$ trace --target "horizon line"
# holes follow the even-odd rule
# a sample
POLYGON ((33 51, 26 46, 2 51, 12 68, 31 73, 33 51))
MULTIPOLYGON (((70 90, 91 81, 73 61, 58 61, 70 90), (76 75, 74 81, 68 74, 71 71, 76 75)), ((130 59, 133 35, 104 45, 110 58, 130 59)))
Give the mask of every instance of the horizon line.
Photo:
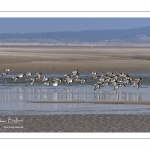
POLYGON ((17 32, 12 32, 14 33, 9 32, 5 33, 7 32, 3 33, 0 33, 1 34, 32 34, 45 33, 52 33, 56 32, 54 33, 59 32, 77 32, 90 31, 102 31, 115 30, 125 30, 138 29, 143 28, 150 27, 150 24, 149 26, 135 27, 136 28, 132 27, 134 28, 119 29, 120 28, 116 29, 111 28, 113 29, 93 29, 85 30, 73 31, 69 30, 71 31, 48 31, 34 32, 23 32, 25 33, 21 32, 23 33, 19 32, 21 33, 17 32))

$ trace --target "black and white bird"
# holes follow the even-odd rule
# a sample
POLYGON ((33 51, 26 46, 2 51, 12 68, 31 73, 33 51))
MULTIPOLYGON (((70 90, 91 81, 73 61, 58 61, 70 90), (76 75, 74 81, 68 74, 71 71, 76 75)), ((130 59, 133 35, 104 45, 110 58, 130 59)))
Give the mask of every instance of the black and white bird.
POLYGON ((8 72, 13 71, 9 68, 6 68, 4 71, 8 72))
POLYGON ((25 72, 25 76, 31 76, 33 74, 31 72, 27 72, 26 74, 25 72))
POLYGON ((9 73, 5 72, 7 73, 2 73, 1 76, 2 77, 7 75, 9 73))
POLYGON ((12 77, 12 80, 16 81, 20 78, 18 76, 16 77, 12 77))
POLYGON ((95 71, 91 72, 92 77, 93 76, 96 76, 98 73, 95 71))
POLYGON ((34 83, 36 79, 34 78, 30 78, 31 84, 32 86, 33 84, 34 83))
POLYGON ((120 89, 118 88, 122 86, 122 85, 116 82, 114 82, 114 87, 113 91, 120 89))
POLYGON ((36 73, 36 79, 40 79, 42 75, 42 73, 36 73))
POLYGON ((49 78, 46 76, 44 76, 42 80, 43 81, 49 81, 49 78))
POLYGON ((96 86, 94 88, 94 92, 96 89, 100 89, 101 83, 99 82, 93 85, 96 86))
POLYGON ((44 81, 44 85, 50 85, 50 81, 46 81, 45 83, 44 81))
POLYGON ((52 86, 59 86, 59 84, 56 80, 53 84, 52 82, 52 86))
POLYGON ((74 71, 72 71, 72 74, 74 77, 75 75, 78 80, 80 74, 78 70, 78 69, 74 71))
POLYGON ((75 76, 78 72, 79 74, 78 69, 74 71, 72 71, 72 75, 75 76))

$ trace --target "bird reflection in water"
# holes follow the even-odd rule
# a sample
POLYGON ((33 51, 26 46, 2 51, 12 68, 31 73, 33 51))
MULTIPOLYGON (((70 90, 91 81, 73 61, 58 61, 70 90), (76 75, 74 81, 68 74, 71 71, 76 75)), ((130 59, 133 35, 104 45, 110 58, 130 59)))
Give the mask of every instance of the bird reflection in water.
POLYGON ((77 101, 82 101, 86 102, 93 101, 142 101, 142 92, 116 92, 102 91, 102 90, 98 92, 91 92, 90 87, 89 89, 71 88, 62 88, 55 90, 57 89, 51 89, 47 88, 47 89, 40 88, 36 88, 36 90, 33 90, 33 88, 22 87, 17 88, 16 86, 16 88, 8 89, 0 89, 0 100, 3 101, 17 100, 22 101, 58 101, 56 102, 62 101, 60 102, 66 101, 70 102, 77 101))

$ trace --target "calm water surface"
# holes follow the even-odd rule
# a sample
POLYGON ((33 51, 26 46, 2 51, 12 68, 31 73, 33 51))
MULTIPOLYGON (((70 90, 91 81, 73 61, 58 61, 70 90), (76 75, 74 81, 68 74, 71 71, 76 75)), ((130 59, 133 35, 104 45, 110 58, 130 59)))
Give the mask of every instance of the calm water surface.
MULTIPOLYGON (((20 79, 15 82, 11 79, 16 74, 11 74, 5 77, 0 77, 0 114, 7 114, 34 115, 32 114, 38 115, 42 114, 46 115, 51 114, 139 114, 137 113, 144 114, 150 114, 150 105, 134 104, 100 104, 103 102, 134 102, 150 102, 150 73, 143 73, 139 74, 137 73, 135 74, 129 74, 135 78, 138 77, 143 77, 143 83, 139 89, 137 89, 131 85, 128 85, 124 87, 120 87, 118 91, 113 91, 113 86, 106 86, 102 88, 98 89, 94 91, 93 81, 90 74, 85 74, 81 75, 81 78, 88 78, 88 83, 81 84, 79 83, 73 83, 69 85, 67 84, 63 84, 57 87, 49 86, 42 84, 45 82, 39 81, 30 86, 30 81, 25 81, 25 79, 20 79)), ((45 75, 52 78, 57 77, 63 77, 63 74, 45 74, 45 75)))

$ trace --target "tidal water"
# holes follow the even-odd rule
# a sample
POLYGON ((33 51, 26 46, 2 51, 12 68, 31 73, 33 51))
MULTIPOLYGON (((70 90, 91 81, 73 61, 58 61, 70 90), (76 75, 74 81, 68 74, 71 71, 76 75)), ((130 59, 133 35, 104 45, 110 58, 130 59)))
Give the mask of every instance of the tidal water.
MULTIPOLYGON (((132 85, 128 85, 124 87, 120 87, 117 91, 113 91, 113 86, 106 86, 102 88, 98 89, 94 91, 94 82, 91 75, 85 73, 81 75, 81 78, 84 78, 88 79, 88 82, 82 84, 80 83, 62 84, 57 87, 45 85, 43 81, 38 81, 31 85, 31 81, 26 81, 26 78, 20 79, 16 81, 12 80, 12 77, 16 76, 16 74, 10 74, 4 77, 0 77, 0 115, 39 115, 60 114, 150 114, 150 105, 143 104, 146 102, 150 102, 150 73, 140 73, 130 74, 134 78, 140 77, 143 78, 141 87, 138 89, 132 85), (121 102, 134 102, 131 104, 121 104, 121 102), (141 102, 140 105, 136 103, 141 102), (107 104, 104 102, 110 102, 107 104)), ((52 78, 59 77, 63 77, 63 74, 46 74, 42 75, 52 78)))

